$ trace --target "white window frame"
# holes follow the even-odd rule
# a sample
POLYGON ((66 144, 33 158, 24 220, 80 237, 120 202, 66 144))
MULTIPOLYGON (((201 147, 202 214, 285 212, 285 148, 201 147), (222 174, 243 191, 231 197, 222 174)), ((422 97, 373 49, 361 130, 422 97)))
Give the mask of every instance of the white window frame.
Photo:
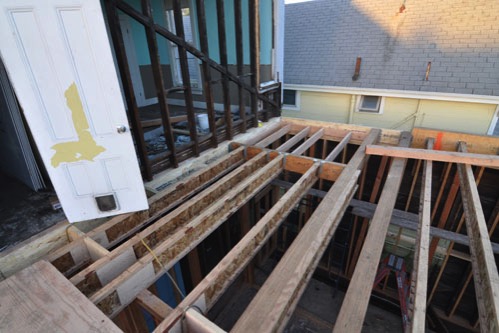
POLYGON ((383 114, 384 110, 385 98, 384 96, 374 95, 358 95, 357 98, 355 111, 358 113, 369 114, 378 115, 383 114), (381 100, 379 100, 378 111, 374 111, 362 110, 361 107, 364 96, 368 96, 377 97, 381 100))
POLYGON ((282 94, 283 96, 283 101, 282 108, 288 110, 300 111, 301 95, 301 90, 283 88, 282 94), (295 91, 295 105, 284 104, 284 90, 291 90, 295 91))
POLYGON ((492 121, 487 133, 489 135, 493 135, 493 133, 499 120, 499 105, 497 105, 493 116, 492 121))
MULTIPOLYGON (((178 47, 175 43, 168 41, 167 43, 169 52, 170 68, 172 76, 172 81, 175 86, 183 86, 180 66, 177 62, 178 51, 179 53, 178 47)), ((197 32, 196 25, 194 21, 194 14, 193 5, 191 0, 187 0, 188 8, 190 12, 191 20, 192 39, 193 39, 190 43, 194 45, 198 45, 197 40, 197 32)), ((191 83, 192 94, 202 94, 202 85, 203 85, 201 72, 199 67, 200 61, 197 61, 198 66, 195 70, 197 75, 196 82, 197 86, 194 86, 192 80, 191 83)), ((173 14, 170 10, 165 9, 164 12, 166 24, 168 29, 174 33, 175 33, 175 24, 173 14)), ((163 6, 167 7, 166 6, 165 1, 163 6)), ((193 78, 191 75, 191 81, 193 78)))

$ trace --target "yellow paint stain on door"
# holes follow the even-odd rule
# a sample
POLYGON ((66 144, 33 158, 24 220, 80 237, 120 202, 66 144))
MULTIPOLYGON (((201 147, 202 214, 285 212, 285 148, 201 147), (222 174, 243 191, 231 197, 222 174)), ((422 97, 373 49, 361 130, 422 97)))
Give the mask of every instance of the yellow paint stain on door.
POLYGON ((104 147, 97 145, 89 130, 89 126, 75 82, 69 86, 65 93, 68 108, 72 111, 72 121, 78 136, 78 141, 71 141, 59 143, 51 147, 55 152, 51 159, 52 166, 56 168, 62 163, 66 162, 66 163, 84 160, 91 161, 98 155, 106 150, 104 147))

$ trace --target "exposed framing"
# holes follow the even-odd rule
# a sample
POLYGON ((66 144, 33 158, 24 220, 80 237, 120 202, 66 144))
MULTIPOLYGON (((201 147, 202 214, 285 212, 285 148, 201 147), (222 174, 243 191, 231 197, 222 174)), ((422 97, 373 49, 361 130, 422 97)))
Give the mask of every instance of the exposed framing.
MULTIPOLYGON (((470 257, 452 250, 449 255, 472 261, 474 278, 479 277, 485 288, 477 301, 480 311, 481 325, 496 325, 499 281, 493 253, 499 253, 499 244, 490 243, 487 227, 480 207, 476 185, 485 167, 478 167, 476 183, 470 166, 460 162, 482 163, 482 159, 469 159, 471 153, 438 151, 438 156, 445 156, 445 161, 458 163, 459 173, 453 181, 445 168, 442 176, 454 183, 458 177, 464 205, 469 237, 440 227, 430 227, 429 221, 433 202, 430 198, 432 164, 431 139, 426 151, 409 148, 408 133, 373 129, 366 127, 287 119, 244 142, 231 144, 231 152, 150 199, 151 208, 147 211, 116 217, 95 230, 85 234, 73 226, 66 231, 71 241, 46 257, 58 270, 72 276, 69 280, 109 317, 121 316, 138 306, 151 314, 157 325, 156 332, 173 331, 184 322, 188 328, 196 322, 214 332, 220 329, 190 306, 195 305, 203 311, 210 309, 229 286, 259 252, 273 246, 264 245, 268 239, 271 245, 276 230, 300 199, 307 196, 319 196, 322 200, 298 235, 255 298, 236 324, 233 331, 278 331, 283 329, 330 241, 347 207, 352 206, 352 214, 372 220, 358 258, 349 263, 354 273, 335 327, 336 331, 358 332, 361 328, 378 263, 374 258, 379 256, 389 223, 406 229, 419 230, 417 239, 418 249, 413 277, 413 304, 410 314, 412 325, 407 330, 420 331, 426 312, 426 290, 430 235, 470 246, 472 253, 470 257), (206 277, 197 276, 198 285, 176 308, 170 308, 147 288, 216 229, 223 226, 226 219, 242 207, 249 208, 248 202, 254 198, 265 198, 273 200, 268 210, 247 233, 206 277), (382 194, 378 204, 353 199, 362 167, 366 164, 373 144, 399 144, 397 151, 412 152, 411 157, 423 161, 423 182, 419 225, 417 214, 393 209, 406 162, 406 156, 398 157, 382 157, 389 171, 386 182, 379 181, 375 186, 382 194), (323 159, 302 156, 307 150, 315 152, 318 141, 336 141, 335 149, 328 148, 322 152, 323 159), (346 164, 333 162, 348 144, 361 144, 346 164), (303 175, 295 184, 275 179, 284 170, 303 175), (330 190, 326 192, 311 187, 321 181, 335 181, 330 190), (289 190, 280 198, 268 191, 268 184, 289 190), (303 147, 288 153, 295 146, 303 147), (144 241, 154 253, 144 246, 144 241)), ((484 142, 479 137, 478 141, 468 140, 467 144, 476 148, 484 142)), ((492 147, 499 145, 498 139, 488 141, 492 147)), ((453 198, 444 204, 449 210, 454 202, 453 198)), ((494 229, 499 221, 492 219, 490 229, 494 229)), ((419 128, 416 132, 419 141, 423 134, 419 128)), ((437 139, 428 130, 427 138, 437 139)))

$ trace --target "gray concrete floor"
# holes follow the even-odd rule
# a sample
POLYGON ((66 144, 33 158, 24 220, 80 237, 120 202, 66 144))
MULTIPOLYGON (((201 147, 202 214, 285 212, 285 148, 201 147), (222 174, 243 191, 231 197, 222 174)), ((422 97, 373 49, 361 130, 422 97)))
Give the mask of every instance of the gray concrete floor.
POLYGON ((0 252, 48 228, 66 218, 61 208, 60 210, 53 211, 50 201, 50 197, 55 196, 54 192, 46 191, 35 192, 17 180, 0 173, 0 252))

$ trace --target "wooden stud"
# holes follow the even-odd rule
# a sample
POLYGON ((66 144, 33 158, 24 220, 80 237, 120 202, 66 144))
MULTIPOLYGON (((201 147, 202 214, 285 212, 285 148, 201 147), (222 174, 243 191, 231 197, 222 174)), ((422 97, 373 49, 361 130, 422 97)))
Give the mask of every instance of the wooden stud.
MULTIPOLYGON (((163 122, 164 134, 167 146, 170 153, 170 159, 171 163, 174 167, 178 167, 178 162, 171 123, 165 88, 164 80, 162 74, 162 69, 160 64, 158 46, 157 44, 156 33, 152 25, 146 25, 145 29, 151 64, 156 92, 161 115, 163 122)), ((143 14, 150 20, 152 20, 152 12, 150 0, 141 0, 143 14)))
POLYGON ((376 142, 380 134, 379 130, 373 129, 364 142, 359 148, 308 222, 298 235, 257 294, 233 328, 232 332, 270 332, 283 329, 286 321, 294 309, 312 274, 335 231, 354 192, 360 171, 366 160, 365 146, 376 142))
MULTIPOLYGON (((205 97, 206 107, 211 135, 212 146, 216 148, 218 144, 214 105, 213 91, 211 83, 212 79, 210 70, 210 66, 203 60, 201 64, 203 73, 203 90, 205 97)), ((208 37, 206 23, 206 17, 204 0, 196 0, 196 6, 198 29, 198 33, 201 52, 205 54, 209 53, 208 37)))
POLYGON ((259 7, 260 0, 249 0, 248 2, 250 46, 250 58, 251 80, 251 86, 257 91, 251 92, 251 107, 253 118, 253 126, 258 128, 258 97, 260 85, 260 22, 259 7))
MULTIPOLYGON (((397 197, 399 188, 402 181, 404 171, 407 160, 402 158, 395 158, 392 163, 375 213, 371 221, 371 227, 370 227, 351 280, 335 324, 334 332, 360 332, 362 327, 369 300, 383 247, 386 234, 397 197)), ((411 135, 405 131, 401 136, 400 142, 400 146, 405 147, 409 147, 411 140, 411 135)))
MULTIPOLYGON (((226 29, 225 25, 224 0, 216 0, 217 18, 218 30, 218 41, 220 57, 220 63, 228 72, 227 46, 226 43, 226 29)), ((233 123, 231 110, 230 93, 229 81, 227 76, 222 76, 222 90, 224 110, 225 121, 226 129, 226 139, 230 141, 233 137, 233 123)))
POLYGON ((131 114, 130 121, 132 125, 135 140, 137 144, 137 148, 140 161, 144 168, 144 175, 147 180, 151 180, 153 175, 152 174, 151 164, 149 159, 144 137, 143 126, 142 127, 139 113, 130 71, 127 58, 124 42, 120 25, 118 12, 114 0, 105 2, 108 23, 110 27, 109 31, 111 35, 117 62, 120 73, 120 77, 123 83, 122 87, 123 87, 124 96, 127 102, 127 106, 128 110, 131 114))
MULTIPOLYGON (((242 11, 241 0, 234 0, 234 17, 235 25, 236 47, 236 52, 237 74, 239 78, 242 78, 244 73, 244 48, 243 44, 242 11)), ((239 85, 238 90, 239 116, 242 121, 242 133, 246 132, 247 126, 245 106, 245 94, 243 88, 239 85)))

